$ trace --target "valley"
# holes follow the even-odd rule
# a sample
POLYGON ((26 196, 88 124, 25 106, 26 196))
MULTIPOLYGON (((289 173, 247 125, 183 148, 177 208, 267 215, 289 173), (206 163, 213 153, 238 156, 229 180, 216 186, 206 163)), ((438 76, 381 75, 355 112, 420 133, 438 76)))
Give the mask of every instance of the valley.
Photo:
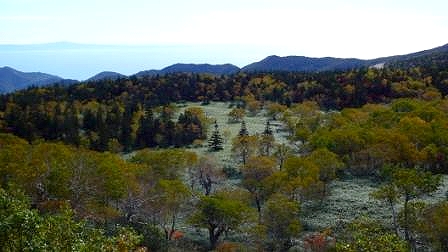
POLYGON ((89 251, 113 250, 122 245, 132 250, 147 249, 155 251, 442 251, 446 246, 448 173, 448 96, 447 54, 442 48, 428 53, 420 53, 377 67, 358 67, 353 69, 318 72, 276 71, 216 74, 193 72, 178 72, 128 77, 107 72, 92 80, 67 84, 62 83, 46 86, 34 86, 0 95, 0 205, 0 223, 6 227, 0 231, 0 240, 14 251, 23 249, 23 240, 32 241, 36 250, 45 250, 48 245, 60 250, 70 246, 89 251), (45 226, 72 230, 68 233, 49 233, 45 226))

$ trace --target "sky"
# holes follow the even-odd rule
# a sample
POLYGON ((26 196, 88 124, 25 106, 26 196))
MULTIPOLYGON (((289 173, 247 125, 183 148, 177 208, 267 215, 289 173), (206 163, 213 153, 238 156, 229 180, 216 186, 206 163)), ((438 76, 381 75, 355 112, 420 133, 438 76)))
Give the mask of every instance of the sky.
POLYGON ((80 79, 88 77, 101 69, 131 74, 141 70, 158 69, 174 63, 232 63, 240 67, 271 55, 300 55, 312 57, 353 57, 367 59, 414 52, 448 44, 448 1, 444 0, 396 0, 378 0, 374 1, 348 0, 339 1, 321 0, 161 0, 76 0, 0 0, 0 65, 22 68, 22 71, 50 71, 63 77, 80 79), (69 42, 81 44, 110 45, 122 45, 121 50, 116 49, 105 52, 79 50, 75 52, 57 52, 54 48, 38 52, 4 49, 1 45, 32 44, 44 44, 56 42, 69 42), (90 59, 84 67, 80 60, 90 59))

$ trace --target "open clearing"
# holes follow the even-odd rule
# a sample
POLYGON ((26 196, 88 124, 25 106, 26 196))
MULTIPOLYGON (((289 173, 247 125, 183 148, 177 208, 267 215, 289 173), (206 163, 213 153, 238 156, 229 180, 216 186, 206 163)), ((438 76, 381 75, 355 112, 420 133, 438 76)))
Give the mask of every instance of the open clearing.
MULTIPOLYGON (((321 201, 315 202, 306 202, 302 204, 302 213, 301 220, 305 230, 310 231, 319 231, 326 228, 330 228, 336 231, 345 223, 347 223, 360 216, 368 216, 373 219, 383 222, 387 225, 391 224, 392 218, 389 206, 374 199, 369 195, 379 187, 378 183, 366 178, 346 178, 334 181, 329 186, 329 195, 321 201)), ((208 105, 202 105, 199 103, 188 103, 181 105, 179 113, 188 107, 200 107, 206 112, 207 116, 217 121, 222 136, 225 131, 231 132, 226 139, 223 135, 224 141, 224 150, 217 152, 209 152, 205 141, 202 147, 190 148, 200 154, 206 154, 214 156, 224 166, 237 166, 231 155, 231 143, 233 138, 237 135, 241 125, 240 123, 228 123, 228 119, 227 114, 232 110, 230 103, 218 102, 213 102, 208 105)), ((245 116, 246 125, 250 134, 262 133, 265 127, 265 123, 269 118, 265 116, 265 112, 261 111, 257 116, 245 116)), ((434 203, 447 198, 448 184, 448 176, 445 175, 439 189, 431 195, 422 199, 428 203, 434 203)), ((272 128, 276 141, 282 143, 288 143, 287 133, 281 129, 283 128, 280 121, 271 121, 272 128)), ((229 181, 230 184, 237 185, 239 181, 229 181)), ((208 134, 211 134, 213 124, 211 124, 208 134)))

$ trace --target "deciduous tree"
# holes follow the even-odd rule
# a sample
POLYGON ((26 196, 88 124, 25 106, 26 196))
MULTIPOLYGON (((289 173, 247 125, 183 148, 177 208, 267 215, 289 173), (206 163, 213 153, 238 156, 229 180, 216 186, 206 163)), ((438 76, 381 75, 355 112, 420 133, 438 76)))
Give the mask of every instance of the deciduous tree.
POLYGON ((270 176, 274 173, 275 161, 268 157, 253 157, 248 160, 247 164, 242 167, 242 173, 243 177, 242 182, 242 186, 248 190, 251 193, 259 214, 261 217, 261 209, 264 202, 270 194, 269 186, 266 180, 270 176))
POLYGON ((294 240, 300 235, 301 225, 299 219, 299 214, 300 208, 297 201, 292 201, 283 195, 279 194, 273 194, 266 203, 266 206, 262 214, 261 224, 264 230, 265 230, 266 238, 265 242, 267 250, 272 251, 288 251, 295 244, 294 240))
POLYGON ((206 228, 209 234, 210 248, 214 250, 221 236, 225 233, 236 229, 248 220, 248 215, 250 214, 250 210, 246 205, 239 201, 225 198, 221 195, 214 196, 203 196, 196 207, 196 210, 190 218, 191 223, 196 226, 206 228))

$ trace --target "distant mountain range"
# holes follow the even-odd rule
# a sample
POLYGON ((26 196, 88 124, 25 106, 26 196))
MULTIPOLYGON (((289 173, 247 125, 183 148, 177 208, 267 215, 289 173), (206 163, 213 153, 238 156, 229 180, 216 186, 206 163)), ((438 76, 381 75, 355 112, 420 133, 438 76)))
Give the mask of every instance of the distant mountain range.
MULTIPOLYGON (((218 65, 202 64, 175 64, 159 70, 147 70, 136 73, 132 76, 139 77, 181 72, 194 73, 206 73, 218 75, 234 74, 240 72, 268 72, 281 71, 304 72, 317 72, 339 70, 345 70, 363 67, 381 67, 389 65, 398 65, 402 67, 407 67, 411 66, 417 62, 422 62, 423 58, 434 55, 448 57, 448 43, 446 45, 427 50, 409 54, 386 57, 368 60, 364 60, 353 58, 334 58, 330 57, 318 58, 313 58, 301 56, 293 56, 281 57, 273 55, 262 60, 248 65, 240 69, 236 66, 231 64, 218 65)), ((31 86, 38 86, 59 83, 68 84, 75 83, 78 81, 64 79, 58 76, 38 72, 30 73, 21 72, 9 67, 4 67, 0 69, 0 93, 9 92, 31 86)), ((119 73, 105 71, 98 74, 88 79, 87 81, 96 81, 106 79, 112 79, 112 80, 129 77, 119 73)))
POLYGON ((87 81, 97 81, 101 80, 108 79, 114 80, 122 78, 126 78, 127 76, 116 72, 106 71, 99 73, 88 79, 87 81))
POLYGON ((249 72, 260 72, 283 71, 292 71, 315 72, 348 69, 360 67, 365 65, 367 63, 363 60, 357 59, 346 59, 326 57, 324 58, 313 58, 301 56, 293 56, 281 57, 273 55, 266 58, 259 62, 256 62, 242 68, 242 71, 249 72))
POLYGON ((39 86, 51 84, 55 83, 70 84, 77 82, 78 81, 72 80, 64 79, 58 76, 37 72, 33 72, 27 73, 21 72, 9 67, 0 68, 0 93, 10 92, 16 90, 25 88, 31 86, 39 86))
POLYGON ((379 58, 367 60, 363 60, 354 58, 334 58, 330 57, 318 58, 314 58, 299 56, 288 56, 286 57, 270 56, 261 61, 250 64, 240 69, 245 72, 261 72, 284 71, 320 72, 324 71, 343 70, 353 69, 355 68, 376 66, 378 67, 390 65, 400 62, 406 61, 435 54, 448 54, 448 44, 445 45, 428 50, 418 52, 404 55, 399 55, 379 58))
POLYGON ((160 74, 176 73, 180 72, 193 73, 205 73, 219 75, 233 74, 238 72, 242 69, 234 65, 230 64, 217 65, 203 64, 183 64, 179 63, 167 67, 160 70, 152 70, 142 71, 136 74, 137 77, 148 76, 160 74))

